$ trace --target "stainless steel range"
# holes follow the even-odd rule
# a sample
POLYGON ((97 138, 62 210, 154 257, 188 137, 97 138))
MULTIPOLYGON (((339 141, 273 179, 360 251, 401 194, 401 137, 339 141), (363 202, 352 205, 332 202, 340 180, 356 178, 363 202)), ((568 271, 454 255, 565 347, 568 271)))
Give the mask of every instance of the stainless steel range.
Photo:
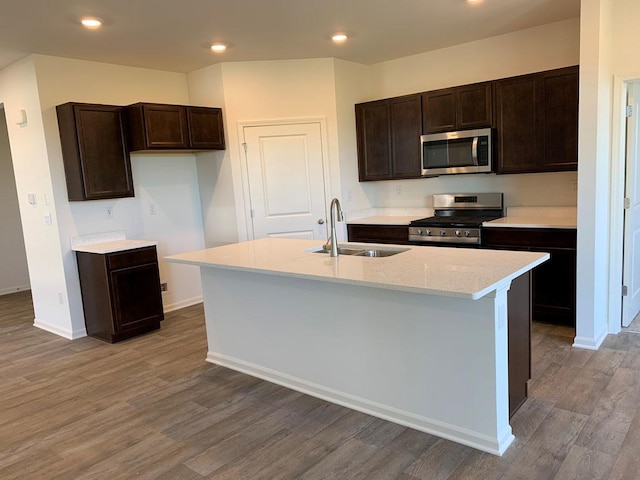
POLYGON ((479 247, 481 243, 481 226, 483 222, 493 220, 503 216, 503 193, 475 193, 473 194, 439 194, 433 195, 434 216, 417 220, 411 222, 409 228, 409 242, 413 244, 427 245, 458 246, 479 247))

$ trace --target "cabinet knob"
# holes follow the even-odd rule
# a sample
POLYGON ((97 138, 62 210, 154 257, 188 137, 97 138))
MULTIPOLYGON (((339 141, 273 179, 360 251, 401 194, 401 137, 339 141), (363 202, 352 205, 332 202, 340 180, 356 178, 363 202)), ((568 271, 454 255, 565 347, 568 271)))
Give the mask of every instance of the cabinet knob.
POLYGON ((325 220, 323 218, 319 218, 317 223, 321 225, 325 223, 325 220))

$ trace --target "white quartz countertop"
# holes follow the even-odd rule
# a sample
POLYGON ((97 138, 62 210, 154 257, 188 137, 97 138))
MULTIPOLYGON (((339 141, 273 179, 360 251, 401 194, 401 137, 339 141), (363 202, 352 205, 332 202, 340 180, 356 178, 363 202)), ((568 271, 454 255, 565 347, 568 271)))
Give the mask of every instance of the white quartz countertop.
POLYGON ((379 215, 375 216, 353 219, 346 222, 349 224, 380 225, 404 225, 408 226, 411 221, 423 218, 426 216, 424 215, 396 216, 391 216, 379 215))
POLYGON ((483 227, 496 227, 519 228, 548 228, 569 229, 573 229, 577 228, 576 217, 563 217, 541 216, 507 216, 495 220, 483 223, 483 227))
POLYGON ((71 250, 81 252, 101 254, 105 254, 157 245, 157 241, 128 239, 119 239, 115 240, 91 244, 79 245, 73 245, 71 250))
POLYGON ((469 249, 441 247, 386 245, 346 243, 340 246, 385 249, 402 248, 407 250, 394 256, 375 258, 342 255, 334 258, 322 253, 314 253, 324 242, 317 240, 305 240, 266 238, 165 257, 166 262, 177 263, 286 276, 451 297, 479 299, 548 259, 548 253, 469 249))

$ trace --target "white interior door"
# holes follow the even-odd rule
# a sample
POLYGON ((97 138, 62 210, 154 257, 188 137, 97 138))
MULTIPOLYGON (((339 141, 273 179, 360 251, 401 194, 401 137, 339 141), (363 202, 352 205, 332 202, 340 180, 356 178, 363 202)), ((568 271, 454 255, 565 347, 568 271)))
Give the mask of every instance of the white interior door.
POLYGON ((625 209, 624 224, 623 270, 623 284, 627 289, 627 293, 623 298, 623 315, 622 322, 623 326, 628 326, 640 310, 640 161, 640 81, 628 85, 628 105, 632 106, 632 114, 627 120, 626 176, 625 195, 627 204, 625 209))
POLYGON ((326 209, 322 131, 319 123, 284 124, 257 126, 247 126, 243 128, 248 176, 253 232, 253 238, 278 237, 326 240, 326 209))

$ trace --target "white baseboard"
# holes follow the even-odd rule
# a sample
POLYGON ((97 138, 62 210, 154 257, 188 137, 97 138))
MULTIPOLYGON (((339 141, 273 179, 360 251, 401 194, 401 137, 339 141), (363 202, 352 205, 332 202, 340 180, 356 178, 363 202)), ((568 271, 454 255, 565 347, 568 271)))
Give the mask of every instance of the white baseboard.
POLYGON ((0 289, 0 296, 20 292, 18 291, 23 291, 30 290, 30 284, 25 284, 27 285, 23 285, 11 287, 0 289))
POLYGON ((77 330, 70 330, 61 328, 55 325, 50 324, 44 321, 34 318, 34 326, 41 329, 68 339, 73 340, 87 336, 86 328, 82 328, 77 330))
POLYGON ((163 313, 167 313, 183 308, 198 304, 203 302, 203 296, 193 297, 193 298, 170 304, 163 305, 163 313))
POLYGON ((462 444, 499 456, 503 454, 515 438, 509 425, 500 435, 497 441, 485 435, 479 433, 415 414, 339 391, 270 369, 225 355, 212 352, 208 352, 206 361, 225 367, 295 390, 360 412, 462 444))
POLYGON ((590 350, 598 350, 608 334, 609 333, 605 330, 596 338, 575 336, 574 340, 573 347, 578 348, 590 350))

